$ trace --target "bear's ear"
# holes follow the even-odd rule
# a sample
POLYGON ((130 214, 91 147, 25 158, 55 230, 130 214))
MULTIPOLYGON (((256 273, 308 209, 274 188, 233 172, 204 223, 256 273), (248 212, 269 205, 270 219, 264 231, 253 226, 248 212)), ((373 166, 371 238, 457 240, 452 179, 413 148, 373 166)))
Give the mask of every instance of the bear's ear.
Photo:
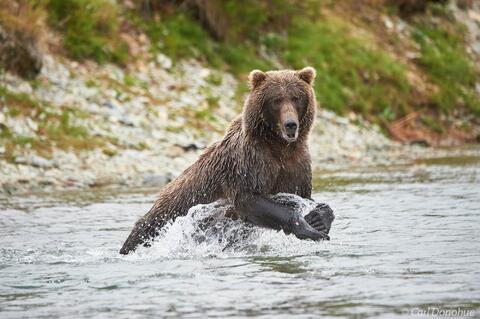
POLYGON ((306 67, 298 71, 297 72, 298 76, 307 83, 310 84, 312 84, 316 76, 316 72, 314 68, 312 67, 306 67))
POLYGON ((266 78, 267 77, 266 73, 263 72, 259 70, 254 70, 252 71, 251 71, 248 78, 249 80, 249 84, 251 89, 253 89, 263 82, 266 78))

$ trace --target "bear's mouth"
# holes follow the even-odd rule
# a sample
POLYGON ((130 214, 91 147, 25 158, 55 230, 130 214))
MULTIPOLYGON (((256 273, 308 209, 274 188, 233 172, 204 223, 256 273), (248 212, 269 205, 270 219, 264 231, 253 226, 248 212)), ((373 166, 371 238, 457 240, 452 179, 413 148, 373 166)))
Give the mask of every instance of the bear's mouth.
POLYGON ((294 132, 290 132, 288 133, 282 130, 281 133, 283 139, 289 143, 295 142, 297 140, 298 136, 298 130, 297 130, 294 132))

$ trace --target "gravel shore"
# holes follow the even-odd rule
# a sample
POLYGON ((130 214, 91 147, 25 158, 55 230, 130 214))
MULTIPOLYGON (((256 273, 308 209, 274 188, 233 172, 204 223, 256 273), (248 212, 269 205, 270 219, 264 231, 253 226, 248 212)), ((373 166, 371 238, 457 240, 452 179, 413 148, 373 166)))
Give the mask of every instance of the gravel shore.
MULTIPOLYGON (((0 84, 10 92, 25 93, 34 100, 50 107, 52 112, 65 105, 80 111, 83 115, 72 119, 76 125, 86 128, 90 135, 105 141, 101 147, 88 150, 78 150, 54 147, 48 156, 41 156, 38 151, 27 146, 15 150, 14 158, 6 159, 4 146, 0 144, 0 191, 5 194, 32 191, 93 187, 112 185, 139 186, 160 186, 169 181, 194 161, 207 145, 220 139, 232 119, 241 112, 241 103, 237 93, 239 84, 232 75, 207 68, 194 61, 184 61, 175 65, 165 55, 158 55, 155 60, 128 72, 116 66, 110 65, 100 66, 92 63, 82 64, 46 55, 41 74, 34 84, 8 73, 1 75, 0 84)), ((320 108, 317 113, 316 123, 310 139, 310 143, 314 170, 342 168, 352 166, 375 165, 409 161, 426 150, 420 147, 403 146, 389 139, 382 134, 378 126, 370 124, 353 114, 346 118, 320 108)), ((15 134, 34 137, 38 129, 37 118, 11 115, 8 104, 0 109, 0 122, 15 134)))

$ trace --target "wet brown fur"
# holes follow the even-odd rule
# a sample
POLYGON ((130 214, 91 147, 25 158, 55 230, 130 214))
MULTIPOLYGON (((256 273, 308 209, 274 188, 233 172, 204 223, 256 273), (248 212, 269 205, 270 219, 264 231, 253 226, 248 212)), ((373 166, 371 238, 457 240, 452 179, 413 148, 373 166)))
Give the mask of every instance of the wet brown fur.
POLYGON ((141 244, 148 245, 149 241, 158 235, 158 231, 168 222, 173 220, 177 217, 186 215, 189 209, 198 204, 206 204, 225 197, 236 207, 247 201, 252 194, 259 194, 267 196, 281 192, 297 194, 305 198, 311 198, 311 164, 307 140, 315 115, 316 105, 312 82, 316 72, 311 67, 297 71, 288 70, 263 72, 253 70, 249 77, 250 93, 245 102, 242 115, 234 120, 222 140, 208 147, 195 163, 162 189, 154 205, 147 214, 136 223, 120 252, 125 255, 141 244), (287 105, 288 112, 292 112, 292 105, 300 124, 297 141, 289 143, 282 137, 279 123, 282 105, 287 105))

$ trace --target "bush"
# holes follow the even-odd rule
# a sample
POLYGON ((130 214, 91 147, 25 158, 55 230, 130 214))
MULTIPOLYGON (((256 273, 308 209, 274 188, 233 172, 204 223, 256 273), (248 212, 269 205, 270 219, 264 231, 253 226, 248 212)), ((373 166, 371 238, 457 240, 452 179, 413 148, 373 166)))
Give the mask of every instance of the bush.
POLYGON ((44 45, 44 36, 46 33, 45 13, 43 9, 32 5, 28 0, 19 0, 15 1, 0 1, 0 67, 29 79, 33 78, 41 71, 42 65, 42 54, 41 49, 44 45))

